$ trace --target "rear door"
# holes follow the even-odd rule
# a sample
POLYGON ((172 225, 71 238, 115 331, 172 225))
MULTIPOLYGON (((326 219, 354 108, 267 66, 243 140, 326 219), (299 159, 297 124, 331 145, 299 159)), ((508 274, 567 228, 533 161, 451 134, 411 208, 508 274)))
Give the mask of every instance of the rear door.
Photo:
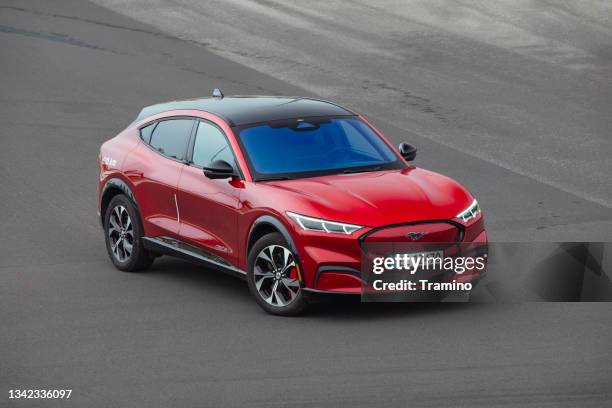
POLYGON ((140 130, 143 141, 130 156, 130 162, 124 171, 134 184, 145 229, 145 234, 152 237, 157 236, 165 236, 177 237, 179 230, 179 220, 177 187, 181 173, 185 165, 190 137, 195 119, 184 118, 171 118, 158 121, 144 127, 140 130))
POLYGON ((221 257, 233 265, 237 265, 237 222, 240 205, 239 199, 242 182, 238 180, 222 179, 210 179, 204 176, 202 167, 215 160, 225 160, 236 168, 235 156, 224 132, 213 123, 205 120, 198 120, 194 131, 193 152, 190 165, 185 167, 181 175, 178 188, 178 200, 181 217, 180 234, 182 238, 208 252, 221 257))

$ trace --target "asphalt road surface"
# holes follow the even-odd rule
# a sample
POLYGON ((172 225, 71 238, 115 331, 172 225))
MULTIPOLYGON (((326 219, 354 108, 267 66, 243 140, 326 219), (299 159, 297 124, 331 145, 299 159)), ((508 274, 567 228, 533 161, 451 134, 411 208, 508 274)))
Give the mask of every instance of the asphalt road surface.
POLYGON ((420 148, 417 164, 462 180, 482 202, 491 236, 497 240, 611 240, 612 222, 610 173, 611 11, 603 1, 583 11, 574 2, 493 8, 463 3, 461 7, 383 5, 372 7, 326 2, 310 9, 259 2, 209 6, 179 1, 170 9, 143 8, 135 1, 123 8, 108 0, 98 1, 114 11, 83 1, 0 1, 0 406, 163 406, 311 406, 465 406, 602 407, 612 401, 612 308, 609 303, 415 304, 364 305, 348 301, 324 302, 303 318, 277 318, 260 311, 241 282, 177 260, 161 258, 147 274, 125 274, 112 268, 96 216, 96 155, 100 144, 126 126, 144 104, 205 95, 218 86, 227 94, 290 94, 329 96, 365 113, 395 141, 408 140, 420 148), (73 388, 69 402, 8 400, 8 389, 73 388))

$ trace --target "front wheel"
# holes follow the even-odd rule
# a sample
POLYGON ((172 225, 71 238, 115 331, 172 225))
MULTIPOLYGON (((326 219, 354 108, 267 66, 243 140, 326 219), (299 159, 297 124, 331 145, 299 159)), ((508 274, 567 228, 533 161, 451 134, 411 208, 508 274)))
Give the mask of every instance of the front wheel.
POLYGON ((260 306, 269 313, 279 315, 288 316, 297 315, 303 311, 307 304, 301 287, 299 266, 296 260, 296 256, 290 249, 282 235, 278 233, 270 233, 261 238, 253 245, 248 257, 247 280, 250 291, 260 306))

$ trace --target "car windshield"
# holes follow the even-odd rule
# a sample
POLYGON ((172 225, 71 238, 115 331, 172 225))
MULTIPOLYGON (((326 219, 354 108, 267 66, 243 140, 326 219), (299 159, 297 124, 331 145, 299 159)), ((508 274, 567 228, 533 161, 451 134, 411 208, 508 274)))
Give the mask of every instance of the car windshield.
POLYGON ((255 180, 308 177, 320 175, 392 169, 405 167, 399 158, 372 128, 356 117, 339 117, 337 118, 312 118, 275 121, 238 128, 239 138, 247 157, 248 163, 255 180))

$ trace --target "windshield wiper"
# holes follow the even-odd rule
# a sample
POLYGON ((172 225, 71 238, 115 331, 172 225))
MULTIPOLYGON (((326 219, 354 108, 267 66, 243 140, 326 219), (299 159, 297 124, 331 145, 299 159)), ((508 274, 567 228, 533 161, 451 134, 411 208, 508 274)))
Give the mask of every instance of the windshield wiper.
POLYGON ((366 172, 377 171, 381 169, 383 167, 381 166, 375 166, 375 167, 363 169, 347 169, 342 172, 345 174, 358 173, 362 172, 366 172))
POLYGON ((275 176, 273 177, 259 178, 255 180, 258 181, 270 181, 287 180, 292 180, 292 178, 285 176, 275 176))

